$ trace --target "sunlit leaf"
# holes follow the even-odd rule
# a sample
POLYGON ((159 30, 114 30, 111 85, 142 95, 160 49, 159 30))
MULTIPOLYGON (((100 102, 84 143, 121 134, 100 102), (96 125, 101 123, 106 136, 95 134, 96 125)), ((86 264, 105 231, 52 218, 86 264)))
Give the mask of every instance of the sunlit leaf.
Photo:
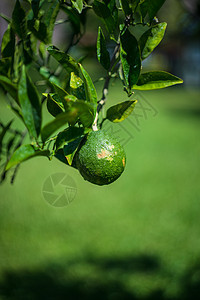
POLYGON ((165 31, 167 26, 167 23, 163 22, 165 23, 161 23, 157 24, 145 32, 141 37, 139 41, 140 51, 141 49, 141 55, 142 59, 144 59, 148 57, 152 52, 159 44, 162 40, 164 36, 165 31))
POLYGON ((80 14, 81 13, 83 8, 83 1, 81 0, 72 1, 74 0, 71 1, 73 5, 77 10, 80 14))
POLYGON ((93 103, 97 103, 97 95, 96 90, 93 83, 91 78, 87 72, 86 71, 81 64, 79 64, 80 70, 83 77, 84 84, 85 88, 86 98, 87 101, 93 103))
POLYGON ((162 71, 151 71, 153 72, 149 72, 141 74, 137 83, 137 84, 133 86, 133 89, 140 90, 151 90, 165 88, 174 85, 183 83, 183 80, 169 73, 162 71))
POLYGON ((127 118, 132 112, 137 102, 137 100, 134 100, 130 101, 125 101, 115 105, 111 107, 107 110, 107 113, 106 118, 110 121, 116 123, 121 122, 127 118))

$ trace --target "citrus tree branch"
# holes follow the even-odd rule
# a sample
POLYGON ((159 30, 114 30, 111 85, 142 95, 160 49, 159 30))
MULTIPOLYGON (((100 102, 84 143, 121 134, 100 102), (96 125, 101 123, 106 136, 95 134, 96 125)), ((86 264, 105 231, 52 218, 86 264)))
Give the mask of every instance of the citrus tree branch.
POLYGON ((92 127, 93 131, 97 131, 98 129, 97 125, 98 121, 99 112, 101 111, 106 102, 110 80, 112 76, 112 73, 117 61, 118 61, 119 54, 120 44, 118 43, 115 48, 114 51, 111 61, 109 70, 107 71, 107 75, 105 79, 104 85, 102 91, 102 96, 100 100, 98 102, 97 110, 94 122, 92 127))

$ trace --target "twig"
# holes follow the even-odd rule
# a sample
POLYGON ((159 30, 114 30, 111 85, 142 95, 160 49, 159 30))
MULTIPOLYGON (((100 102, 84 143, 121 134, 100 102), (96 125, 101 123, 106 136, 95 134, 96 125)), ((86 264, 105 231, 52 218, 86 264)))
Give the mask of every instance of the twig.
POLYGON ((93 131, 97 131, 98 129, 97 125, 98 121, 99 112, 100 112, 105 104, 108 93, 109 84, 110 80, 112 77, 112 72, 113 68, 115 65, 117 58, 118 60, 120 44, 118 43, 115 48, 111 61, 109 71, 108 69, 107 75, 105 79, 105 80, 102 92, 102 97, 98 103, 97 110, 94 122, 92 127, 93 131))

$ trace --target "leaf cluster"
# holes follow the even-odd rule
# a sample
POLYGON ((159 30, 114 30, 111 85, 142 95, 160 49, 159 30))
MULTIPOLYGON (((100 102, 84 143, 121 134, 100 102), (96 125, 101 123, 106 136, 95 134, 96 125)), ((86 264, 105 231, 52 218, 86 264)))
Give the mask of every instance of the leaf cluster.
POLYGON ((163 71, 142 72, 143 61, 150 55, 163 39, 167 25, 165 22, 159 22, 155 16, 166 0, 122 0, 118 1, 112 0, 76 1, 54 0, 26 0, 27 5, 23 6, 22 2, 16 0, 11 20, 2 15, 8 24, 2 40, 0 66, 0 86, 7 95, 7 100, 10 108, 17 117, 22 121, 25 128, 23 132, 19 132, 20 141, 13 148, 15 137, 8 138, 10 132, 14 132, 12 128, 12 122, 5 124, 1 123, 0 144, 0 156, 4 153, 6 158, 2 166, 2 181, 9 169, 32 157, 39 156, 46 156, 51 160, 54 155, 61 161, 74 167, 73 159, 85 135, 90 131, 99 129, 105 120, 115 123, 123 121, 132 113, 137 100, 124 101, 107 109, 106 117, 100 116, 101 110, 105 103, 110 80, 114 77, 118 77, 122 81, 125 91, 129 97, 137 90, 150 90, 164 88, 176 84, 182 83, 182 79, 163 71), (85 32, 88 11, 93 11, 99 24, 96 47, 97 51, 97 59, 105 70, 105 79, 101 98, 99 99, 92 79, 82 64, 81 58, 76 58, 70 55, 69 51, 78 44, 85 32), (71 41, 67 43, 64 51, 59 50, 56 46, 52 45, 52 38, 55 27, 63 23, 68 23, 73 33, 71 41), (132 33, 137 26, 143 26, 144 32, 139 39, 132 33), (44 124, 42 112, 45 108, 51 117, 49 122, 44 124), (113 54, 109 51, 108 43, 113 43, 114 47, 113 54), (25 135, 29 135, 30 144, 24 144, 25 135), (60 10, 64 13, 65 18, 60 20, 59 15, 60 10), (37 72, 39 80, 35 81, 33 72, 37 72), (51 67, 56 64, 56 69, 51 67))

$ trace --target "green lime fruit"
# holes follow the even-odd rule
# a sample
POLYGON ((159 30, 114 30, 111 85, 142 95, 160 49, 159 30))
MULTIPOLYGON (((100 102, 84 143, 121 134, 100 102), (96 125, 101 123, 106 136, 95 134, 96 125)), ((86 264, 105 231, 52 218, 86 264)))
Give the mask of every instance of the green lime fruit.
POLYGON ((120 143, 111 135, 107 133, 103 130, 93 131, 88 134, 76 154, 76 164, 77 168, 84 179, 94 184, 101 185, 106 185, 111 183, 115 181, 122 173, 124 171, 126 158, 124 150, 120 143))

